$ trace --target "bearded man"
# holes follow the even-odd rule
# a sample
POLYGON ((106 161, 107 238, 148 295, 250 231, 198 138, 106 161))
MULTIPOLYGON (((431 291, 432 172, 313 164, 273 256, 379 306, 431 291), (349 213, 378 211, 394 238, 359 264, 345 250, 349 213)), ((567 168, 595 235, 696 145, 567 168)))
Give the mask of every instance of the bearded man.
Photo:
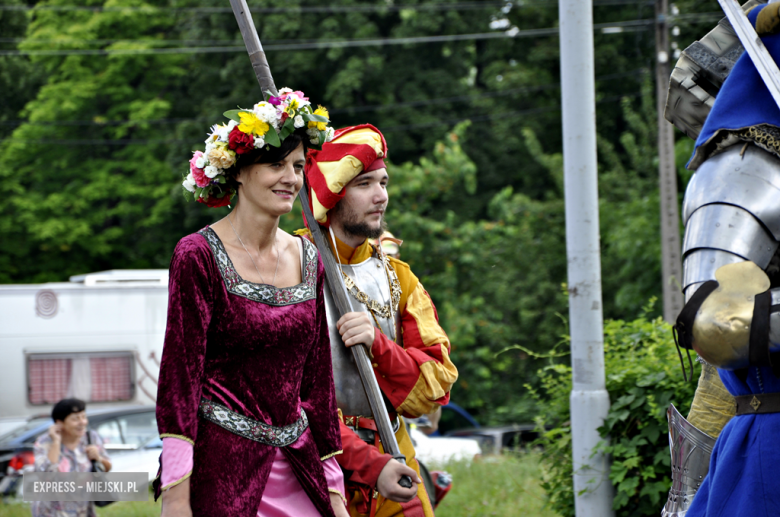
POLYGON ((390 517, 433 517, 433 508, 419 476, 420 468, 402 417, 414 418, 430 413, 449 401, 449 392, 457 377, 457 371, 450 359, 450 341, 439 324, 436 310, 429 295, 405 262, 386 256, 379 247, 370 243, 384 232, 384 215, 388 201, 387 185, 389 178, 384 159, 388 153, 384 137, 375 127, 366 124, 337 130, 334 139, 319 151, 310 151, 305 168, 313 214, 329 240, 342 272, 355 312, 348 313, 337 320, 335 305, 326 284, 326 303, 334 367, 334 379, 340 416, 343 451, 336 459, 345 472, 348 508, 351 516, 390 517), (348 348, 354 346, 366 346, 379 385, 382 391, 401 452, 406 456, 407 465, 400 463, 384 452, 359 375, 348 348), (412 488, 403 488, 398 482, 405 474, 413 480, 412 488))

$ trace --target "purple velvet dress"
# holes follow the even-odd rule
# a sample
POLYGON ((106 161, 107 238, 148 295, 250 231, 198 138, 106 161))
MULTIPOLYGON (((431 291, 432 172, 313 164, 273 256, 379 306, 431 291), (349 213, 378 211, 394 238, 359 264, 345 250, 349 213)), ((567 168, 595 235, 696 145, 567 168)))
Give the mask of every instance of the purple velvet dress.
POLYGON ((302 407, 305 411, 310 425, 296 442, 281 448, 305 492, 322 515, 333 516, 322 461, 342 449, 332 375, 329 340, 323 294, 323 268, 315 247, 304 238, 303 282, 287 289, 244 281, 236 272, 224 247, 214 231, 207 227, 182 239, 175 249, 170 269, 168 320, 158 388, 157 418, 160 435, 194 441, 194 463, 190 484, 193 515, 255 516, 274 460, 276 448, 238 435, 197 416, 201 397, 217 402, 242 415, 279 428, 297 421, 302 407))

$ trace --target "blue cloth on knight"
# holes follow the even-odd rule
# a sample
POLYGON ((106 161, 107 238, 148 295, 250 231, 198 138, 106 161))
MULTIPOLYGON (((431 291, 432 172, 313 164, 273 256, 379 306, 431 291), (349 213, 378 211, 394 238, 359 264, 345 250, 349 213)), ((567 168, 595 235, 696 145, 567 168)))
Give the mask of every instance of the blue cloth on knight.
MULTIPOLYGON (((738 60, 719 92, 696 142, 693 154, 688 164, 696 168, 706 159, 710 150, 706 144, 722 130, 734 130, 746 128, 760 124, 769 124, 780 127, 780 111, 746 51, 738 60)), ((780 62, 780 34, 761 36, 764 44, 776 62, 780 62)), ((748 18, 755 27, 758 12, 765 6, 760 6, 749 13, 748 18)))
MULTIPOLYGON (((736 416, 726 425, 717 440, 710 460, 710 469, 694 499, 686 517, 714 517, 725 516, 775 517, 780 515, 780 476, 777 471, 780 466, 780 413, 736 416)), ((742 395, 780 392, 780 379, 776 378, 769 367, 750 367, 746 381, 741 381, 733 371, 719 370, 719 375, 725 386, 732 395, 742 395)))

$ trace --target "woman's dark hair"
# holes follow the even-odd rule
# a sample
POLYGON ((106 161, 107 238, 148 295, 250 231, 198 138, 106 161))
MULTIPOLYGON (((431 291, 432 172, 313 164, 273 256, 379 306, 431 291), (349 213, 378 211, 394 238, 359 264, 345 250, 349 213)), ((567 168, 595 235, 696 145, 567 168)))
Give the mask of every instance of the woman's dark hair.
POLYGON ((279 162, 285 158, 302 144, 304 145, 304 153, 308 148, 308 139, 303 129, 299 129, 283 140, 280 147, 267 146, 263 148, 255 150, 240 156, 235 165, 226 171, 227 187, 233 189, 237 194, 239 183, 236 178, 241 168, 248 165, 257 164, 266 164, 279 162))
POLYGON ((70 414, 84 411, 86 406, 85 402, 79 399, 72 398, 74 399, 64 399, 55 404, 52 410, 52 419, 55 421, 64 421, 70 414))

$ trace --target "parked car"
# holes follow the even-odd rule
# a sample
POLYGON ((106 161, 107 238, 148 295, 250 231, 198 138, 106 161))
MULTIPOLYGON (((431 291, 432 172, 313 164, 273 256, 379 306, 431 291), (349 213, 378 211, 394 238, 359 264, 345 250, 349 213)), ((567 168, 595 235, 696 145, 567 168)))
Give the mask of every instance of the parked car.
POLYGON ((529 445, 539 437, 538 428, 533 424, 527 424, 525 425, 515 425, 495 427, 485 427, 461 429, 448 432, 445 436, 449 437, 470 438, 478 441, 484 454, 499 454, 505 449, 514 449, 523 448, 529 445))
POLYGON ((481 455, 482 451, 478 440, 470 438, 454 437, 432 437, 426 435, 414 427, 410 427, 409 434, 415 448, 415 453, 418 460, 428 465, 444 465, 451 461, 459 461, 463 460, 470 461, 481 455))
POLYGON ((488 427, 483 427, 466 410, 454 403, 450 403, 442 407, 442 413, 437 432, 433 433, 430 437, 439 436, 458 438, 468 438, 476 440, 479 444, 483 454, 500 454, 503 449, 512 448, 524 448, 538 438, 538 430, 534 424, 518 424, 506 426, 488 427))
MULTIPOLYGON (((89 427, 97 432, 104 441, 104 446, 111 457, 112 465, 112 472, 147 472, 150 481, 155 478, 158 467, 158 459, 162 446, 158 433, 154 406, 137 406, 133 407, 107 408, 88 410, 89 427)), ((21 489, 21 477, 23 473, 34 469, 34 460, 33 447, 37 438, 47 432, 52 423, 51 417, 47 415, 39 415, 30 418, 23 424, 0 437, 0 495, 12 495, 21 489)))

